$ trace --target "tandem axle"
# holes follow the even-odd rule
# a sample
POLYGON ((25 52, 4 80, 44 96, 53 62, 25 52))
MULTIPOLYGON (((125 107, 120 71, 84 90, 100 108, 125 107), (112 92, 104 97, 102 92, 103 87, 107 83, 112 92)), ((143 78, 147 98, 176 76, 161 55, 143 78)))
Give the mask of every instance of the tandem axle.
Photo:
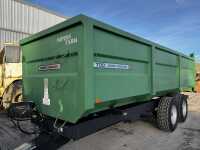
MULTIPOLYGON (((88 116, 81 119, 75 124, 67 123, 61 120, 53 118, 40 114, 36 109, 34 103, 30 102, 24 102, 13 104, 8 111, 9 117, 14 121, 19 122, 23 120, 30 120, 39 127, 38 133, 43 131, 48 132, 56 132, 66 137, 66 138, 76 140, 96 132, 102 129, 122 121, 131 121, 140 119, 146 117, 155 117, 157 122, 157 126, 162 130, 171 132, 175 130, 177 126, 178 122, 183 122, 186 120, 188 111, 187 100, 188 96, 181 94, 177 94, 172 97, 167 97, 167 96, 152 100, 149 102, 139 103, 135 104, 131 104, 124 106, 116 108, 112 108, 108 110, 99 112, 88 116)), ((28 133, 37 133, 34 131, 32 132, 28 131, 24 131, 19 125, 19 129, 23 132, 28 133)))

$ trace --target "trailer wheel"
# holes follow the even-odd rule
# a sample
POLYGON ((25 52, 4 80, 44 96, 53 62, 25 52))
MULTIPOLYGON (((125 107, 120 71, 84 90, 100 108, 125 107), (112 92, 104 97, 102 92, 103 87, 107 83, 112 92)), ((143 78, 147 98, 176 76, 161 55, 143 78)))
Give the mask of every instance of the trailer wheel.
POLYGON ((171 97, 162 97, 158 105, 157 114, 157 122, 158 128, 162 129, 160 130, 168 131, 172 132, 173 131, 176 129, 178 121, 178 109, 176 101, 171 97))
POLYGON ((181 93, 181 97, 179 101, 179 106, 178 104, 179 108, 179 112, 178 110, 179 114, 179 122, 185 122, 186 118, 187 120, 188 111, 188 107, 187 98, 189 98, 185 95, 182 95, 181 93))
POLYGON ((2 102, 1 106, 2 105, 4 109, 6 109, 11 105, 9 104, 14 103, 21 102, 22 100, 22 81, 18 80, 19 81, 16 81, 10 85, 9 86, 5 91, 2 98, 2 102))

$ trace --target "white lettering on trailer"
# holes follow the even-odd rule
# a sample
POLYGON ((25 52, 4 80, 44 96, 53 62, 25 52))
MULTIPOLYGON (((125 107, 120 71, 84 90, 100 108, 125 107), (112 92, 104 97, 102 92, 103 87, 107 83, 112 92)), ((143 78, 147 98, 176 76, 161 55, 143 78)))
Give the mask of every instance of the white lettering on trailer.
POLYGON ((46 77, 44 80, 44 91, 43 104, 46 105, 50 105, 49 93, 48 92, 48 80, 46 77))
POLYGON ((118 64, 106 63, 98 62, 94 62, 94 66, 95 68, 99 68, 102 69, 100 68, 105 69, 103 68, 108 69, 121 69, 125 70, 129 69, 129 65, 125 64, 118 64))
POLYGON ((67 45, 70 45, 78 43, 78 38, 77 37, 73 37, 71 33, 66 35, 65 35, 57 38, 57 42, 64 42, 66 46, 67 45))

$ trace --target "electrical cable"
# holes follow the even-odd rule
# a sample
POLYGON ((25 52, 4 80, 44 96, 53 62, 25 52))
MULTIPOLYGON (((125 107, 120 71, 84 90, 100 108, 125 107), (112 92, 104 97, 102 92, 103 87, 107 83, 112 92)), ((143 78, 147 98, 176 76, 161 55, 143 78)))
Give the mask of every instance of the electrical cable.
POLYGON ((31 131, 29 130, 25 130, 20 123, 21 122, 30 121, 33 119, 30 117, 23 118, 15 117, 14 118, 13 113, 17 113, 12 111, 14 110, 11 111, 7 111, 7 115, 10 119, 10 120, 14 125, 15 126, 23 133, 30 135, 33 134, 39 134, 41 131, 39 129, 31 131))

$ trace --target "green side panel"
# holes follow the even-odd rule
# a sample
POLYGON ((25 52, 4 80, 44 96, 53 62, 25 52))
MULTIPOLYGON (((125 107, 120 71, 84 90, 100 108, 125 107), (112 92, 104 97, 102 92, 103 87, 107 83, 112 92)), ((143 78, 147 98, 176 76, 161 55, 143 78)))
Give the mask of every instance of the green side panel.
POLYGON ((106 63, 115 64, 124 64, 129 65, 129 69, 117 69, 95 68, 95 88, 96 98, 101 100, 103 102, 107 102, 124 98, 150 94, 151 90, 150 69, 149 71, 150 65, 150 59, 151 47, 142 43, 132 40, 102 29, 98 28, 94 28, 94 62, 106 63))
POLYGON ((184 57, 181 57, 180 60, 180 84, 181 88, 183 91, 194 88, 195 84, 195 66, 194 61, 184 57))
POLYGON ((154 56, 155 58, 155 79, 156 77, 155 84, 155 88, 156 92, 169 91, 167 90, 179 89, 179 68, 178 55, 170 53, 170 52, 157 48, 156 48, 154 56))
POLYGON ((81 55, 78 55, 82 49, 83 45, 83 26, 84 25, 81 24, 68 28, 56 33, 32 42, 23 46, 22 45, 23 53, 23 75, 24 93, 24 97, 28 100, 33 100, 36 104, 39 111, 45 114, 53 117, 71 121, 72 122, 78 119, 82 114, 84 110, 84 101, 80 101, 81 90, 80 87, 81 76, 80 75, 80 65, 81 55), (45 79, 48 79, 48 92, 50 101, 50 105, 43 105, 45 79), (51 64, 59 64, 61 65, 60 69, 52 70, 40 71, 38 66, 44 65, 48 65, 51 64))

